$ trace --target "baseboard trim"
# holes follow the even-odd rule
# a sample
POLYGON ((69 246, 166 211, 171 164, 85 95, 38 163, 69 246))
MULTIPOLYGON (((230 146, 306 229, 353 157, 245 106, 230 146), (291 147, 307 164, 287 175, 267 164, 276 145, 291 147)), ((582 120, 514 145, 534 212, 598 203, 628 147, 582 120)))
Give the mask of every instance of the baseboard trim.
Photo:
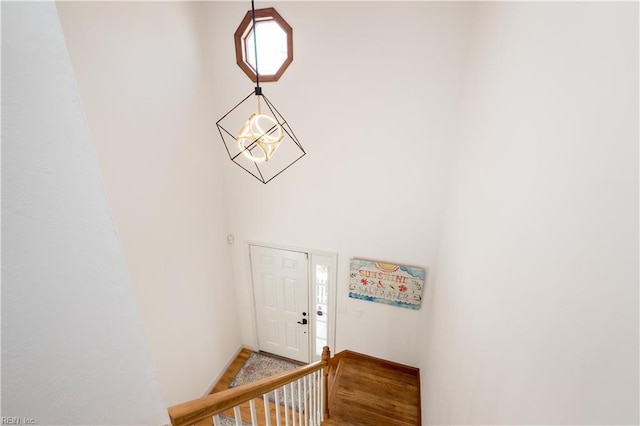
POLYGON ((349 350, 345 350, 335 355, 337 356, 344 353, 342 356, 351 358, 355 358, 366 359, 370 361, 375 362, 379 364, 388 366, 404 372, 410 374, 419 376, 419 368, 384 359, 361 353, 349 350))
POLYGON ((204 393, 203 396, 209 395, 215 386, 222 377, 226 371, 244 348, 246 347, 241 344, 235 352, 230 358, 226 364, 216 376, 211 383, 207 389, 204 393))
POLYGON ((259 348, 256 345, 255 347, 252 345, 246 345, 246 344, 242 347, 248 349, 254 352, 260 352, 259 348))

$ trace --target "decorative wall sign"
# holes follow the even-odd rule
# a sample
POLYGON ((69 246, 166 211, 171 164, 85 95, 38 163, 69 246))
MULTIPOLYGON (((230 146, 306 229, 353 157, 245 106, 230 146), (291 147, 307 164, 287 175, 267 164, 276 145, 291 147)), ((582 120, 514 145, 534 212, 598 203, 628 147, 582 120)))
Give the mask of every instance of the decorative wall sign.
POLYGON ((420 308, 425 279, 425 270, 421 268, 357 259, 350 259, 349 297, 353 298, 398 306, 416 310, 420 308))

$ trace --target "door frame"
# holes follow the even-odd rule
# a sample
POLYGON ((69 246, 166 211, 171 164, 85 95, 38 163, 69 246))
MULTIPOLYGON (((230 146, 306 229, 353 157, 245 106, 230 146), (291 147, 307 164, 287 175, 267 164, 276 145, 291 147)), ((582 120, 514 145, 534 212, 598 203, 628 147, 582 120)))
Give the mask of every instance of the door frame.
POLYGON ((329 264, 330 269, 328 287, 329 294, 328 298, 327 331, 327 345, 335 352, 336 331, 337 291, 337 266, 338 256, 336 252, 298 247, 250 240, 245 240, 244 244, 245 256, 248 274, 250 281, 250 302, 253 309, 251 313, 252 319, 254 341, 259 348, 254 279, 253 278, 250 246, 259 246, 264 248, 303 253, 307 255, 307 266, 308 300, 310 324, 309 331, 309 362, 313 362, 319 360, 320 356, 315 353, 316 331, 315 323, 317 316, 315 314, 316 286, 313 280, 314 275, 313 266, 315 261, 321 258, 325 258, 325 262, 329 264))

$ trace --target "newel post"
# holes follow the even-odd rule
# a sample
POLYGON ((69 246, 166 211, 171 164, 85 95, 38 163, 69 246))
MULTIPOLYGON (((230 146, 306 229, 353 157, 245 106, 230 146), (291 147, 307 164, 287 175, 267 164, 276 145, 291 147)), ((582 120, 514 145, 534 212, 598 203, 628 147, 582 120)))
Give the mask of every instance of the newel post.
POLYGON ((324 410, 323 414, 325 419, 329 418, 329 382, 328 378, 329 374, 329 362, 331 357, 330 350, 329 346, 324 346, 321 359, 324 364, 323 371, 324 378, 323 395, 323 402, 324 410))

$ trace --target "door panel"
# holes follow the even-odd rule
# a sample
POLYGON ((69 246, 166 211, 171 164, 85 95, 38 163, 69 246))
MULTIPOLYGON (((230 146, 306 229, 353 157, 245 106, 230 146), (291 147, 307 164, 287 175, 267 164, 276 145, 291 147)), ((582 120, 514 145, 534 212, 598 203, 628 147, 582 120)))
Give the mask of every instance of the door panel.
POLYGON ((273 345, 277 345, 278 337, 277 329, 278 327, 277 322, 274 320, 267 320, 265 324, 266 330, 266 343, 269 344, 273 345))
POLYGON ((307 363, 309 362, 309 322, 308 293, 309 289, 308 276, 308 261, 306 253, 283 250, 250 245, 251 263, 255 301, 259 349, 274 354, 307 363), (300 324, 304 318, 308 324, 300 324))

